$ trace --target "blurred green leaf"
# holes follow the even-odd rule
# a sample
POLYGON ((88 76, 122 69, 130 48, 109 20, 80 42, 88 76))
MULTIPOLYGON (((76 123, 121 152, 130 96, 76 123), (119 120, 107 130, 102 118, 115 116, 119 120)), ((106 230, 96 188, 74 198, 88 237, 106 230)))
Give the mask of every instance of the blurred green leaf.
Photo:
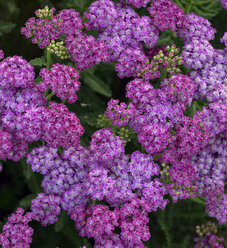
POLYGON ((31 178, 33 172, 30 165, 27 164, 25 158, 23 158, 20 162, 22 166, 23 172, 23 174, 27 181, 28 180, 31 178))
POLYGON ((25 209, 30 208, 30 206, 32 201, 36 196, 36 194, 32 194, 28 195, 21 200, 20 199, 19 206, 25 209))
POLYGON ((83 73, 81 73, 82 78, 84 82, 85 83, 90 86, 93 90, 101 94, 102 95, 109 97, 111 97, 112 93, 110 88, 106 83, 96 76, 96 75, 85 72, 83 73))
POLYGON ((16 24, 11 22, 7 22, 3 20, 0 20, 0 36, 4 35, 3 34, 3 33, 7 33, 11 32, 11 31, 16 25, 16 24))
POLYGON ((62 230, 64 227, 67 221, 67 215, 65 211, 62 211, 58 218, 58 221, 54 224, 54 228, 55 232, 58 232, 62 231, 62 230))
POLYGON ((43 57, 32 59, 32 61, 31 59, 29 63, 33 66, 40 66, 38 67, 45 66, 46 65, 46 61, 44 57, 42 56, 43 57))

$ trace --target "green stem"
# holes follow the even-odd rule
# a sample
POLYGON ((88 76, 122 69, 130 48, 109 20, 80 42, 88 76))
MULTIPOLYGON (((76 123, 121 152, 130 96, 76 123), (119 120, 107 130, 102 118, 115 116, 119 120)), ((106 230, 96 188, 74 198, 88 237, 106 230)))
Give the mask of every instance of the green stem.
POLYGON ((46 97, 47 101, 48 101, 56 94, 52 93, 51 93, 46 97))
POLYGON ((50 68, 51 60, 51 56, 50 49, 47 49, 47 57, 46 68, 49 69, 50 68))

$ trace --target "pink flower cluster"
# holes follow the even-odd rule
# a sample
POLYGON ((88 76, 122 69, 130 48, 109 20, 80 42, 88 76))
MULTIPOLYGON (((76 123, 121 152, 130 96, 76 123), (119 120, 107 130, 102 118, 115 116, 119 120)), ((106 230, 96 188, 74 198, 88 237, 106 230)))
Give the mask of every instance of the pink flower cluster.
POLYGON ((79 90, 80 84, 81 83, 77 80, 79 79, 79 74, 76 69, 69 66, 67 66, 59 64, 54 64, 51 68, 50 70, 43 68, 40 72, 40 76, 42 77, 43 81, 38 85, 38 89, 43 92, 47 90, 47 89, 51 89, 54 94, 59 97, 63 101, 68 98, 68 103, 72 103, 76 101, 78 96, 74 93, 79 90))

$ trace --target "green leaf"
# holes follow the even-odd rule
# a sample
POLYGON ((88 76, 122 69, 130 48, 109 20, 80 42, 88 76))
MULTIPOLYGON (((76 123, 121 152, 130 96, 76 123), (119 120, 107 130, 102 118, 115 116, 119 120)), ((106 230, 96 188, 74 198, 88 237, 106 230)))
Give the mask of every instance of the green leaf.
POLYGON ((54 228, 55 232, 59 232, 63 230, 61 229, 63 229, 65 225, 67 220, 66 216, 66 212, 62 211, 62 212, 58 218, 58 221, 55 223, 54 228))
POLYGON ((23 158, 20 162, 22 166, 23 172, 23 174, 27 181, 28 180, 31 178, 31 177, 33 173, 33 172, 30 165, 27 164, 25 158, 23 158))
POLYGON ((90 86, 93 90, 101 94, 102 95, 109 97, 111 97, 112 93, 110 87, 103 81, 99 78, 93 74, 90 74, 86 72, 82 73, 81 74, 82 78, 84 82, 85 83, 90 86))
POLYGON ((2 36, 4 32, 5 33, 9 33, 16 25, 15 23, 9 22, 5 22, 4 20, 0 20, 0 36, 2 36))
POLYGON ((97 122, 97 117, 99 113, 85 113, 87 114, 80 115, 80 119, 81 119, 91 126, 96 126, 97 122))
POLYGON ((21 200, 20 199, 19 206, 25 209, 30 207, 32 201, 36 196, 36 194, 30 194, 28 195, 21 200))
POLYGON ((37 66, 42 67, 40 66, 45 66, 46 64, 45 58, 42 56, 43 57, 32 59, 29 63, 33 66, 37 66))

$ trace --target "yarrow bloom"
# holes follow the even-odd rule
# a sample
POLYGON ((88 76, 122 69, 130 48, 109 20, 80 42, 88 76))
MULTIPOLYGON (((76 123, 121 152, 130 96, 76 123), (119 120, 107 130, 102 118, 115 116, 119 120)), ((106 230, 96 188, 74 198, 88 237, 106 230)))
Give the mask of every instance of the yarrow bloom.
POLYGON ((17 248, 29 248, 32 241, 33 229, 27 224, 32 221, 33 217, 33 215, 31 212, 27 212, 23 217, 24 211, 22 208, 18 208, 15 213, 11 215, 8 219, 8 221, 3 227, 3 231, 0 235, 0 244, 2 244, 2 248, 10 248, 8 247, 17 248))
POLYGON ((71 35, 66 38, 66 47, 68 51, 70 54, 70 58, 75 62, 76 68, 77 68, 82 71, 89 67, 93 65, 98 64, 102 61, 104 62, 108 62, 109 58, 108 53, 107 55, 106 47, 105 43, 101 41, 97 41, 93 36, 89 36, 80 34, 77 36, 71 35))
POLYGON ((115 4, 109 0, 99 0, 94 2, 93 2, 89 8, 89 13, 84 12, 88 20, 85 26, 89 29, 96 29, 99 31, 98 40, 105 42, 110 61, 112 62, 116 61, 120 63, 116 65, 116 70, 121 78, 125 77, 136 76, 142 69, 146 61, 148 60, 145 54, 142 43, 143 42, 150 48, 154 46, 158 40, 158 32, 152 23, 151 19, 147 17, 141 17, 128 5, 122 3, 115 4))
POLYGON ((187 105, 190 106, 193 98, 194 93, 196 89, 196 85, 190 77, 180 74, 174 76, 169 79, 165 79, 161 82, 161 86, 160 97, 163 98, 170 100, 172 102, 178 102, 183 105, 187 105))
POLYGON ((112 120, 112 125, 115 125, 119 127, 127 125, 130 118, 132 118, 132 117, 134 113, 134 106, 131 102, 128 106, 123 102, 118 105, 119 101, 120 100, 116 100, 112 99, 108 102, 108 106, 105 112, 105 114, 108 118, 108 119, 112 120))
POLYGON ((183 47, 183 50, 181 55, 183 59, 185 62, 185 64, 188 68, 201 69, 208 63, 209 63, 213 60, 214 54, 214 49, 210 43, 206 40, 202 39, 193 39, 183 47))
POLYGON ((37 198, 33 199, 31 205, 31 210, 33 215, 33 219, 40 222, 43 226, 54 224, 58 219, 57 217, 60 213, 60 197, 52 195, 46 195, 43 193, 39 193, 37 198))
POLYGON ((61 146, 67 148, 71 146, 76 147, 80 144, 80 139, 79 137, 83 134, 84 130, 78 118, 75 113, 69 112, 66 106, 62 104, 58 104, 54 102, 50 102, 48 111, 45 107, 42 113, 44 117, 43 124, 43 130, 42 139, 46 142, 53 147, 61 146))
POLYGON ((115 157, 119 157, 123 152, 124 154, 124 149, 123 140, 122 140, 117 136, 114 137, 112 132, 111 129, 107 128, 105 129, 101 129, 95 132, 92 136, 92 138, 90 144, 90 148, 93 153, 93 158, 99 161, 106 161, 111 160, 115 157))
POLYGON ((189 13, 191 14, 187 14, 185 18, 185 25, 182 29, 178 29, 177 33, 184 41, 188 43, 189 42, 193 39, 204 39, 208 41, 212 40, 215 38, 214 35, 216 32, 216 31, 212 26, 211 28, 211 23, 206 19, 202 17, 198 16, 193 13, 189 13))
POLYGON ((79 79, 79 74, 76 69, 69 66, 67 66, 59 64, 54 64, 51 68, 50 70, 49 70, 45 68, 41 69, 40 74, 43 80, 38 86, 38 90, 45 92, 48 88, 52 90, 52 93, 56 94, 56 96, 61 97, 59 98, 63 101, 68 98, 68 103, 72 103, 76 101, 77 99, 75 92, 79 90, 80 84, 81 83, 77 80, 79 79))
POLYGON ((166 29, 170 29, 174 32, 179 28, 180 28, 184 27, 185 17, 184 11, 173 2, 174 1, 168 0, 153 0, 151 4, 147 9, 152 17, 154 18, 153 22, 155 26, 157 26, 161 31, 165 31, 166 29))
POLYGON ((5 58, 1 63, 0 61, 0 87, 6 88, 17 87, 28 88, 32 88, 34 85, 33 80, 34 82, 35 75, 34 68, 25 60, 21 58, 23 57, 17 56, 12 56, 14 57, 9 57, 5 58))

